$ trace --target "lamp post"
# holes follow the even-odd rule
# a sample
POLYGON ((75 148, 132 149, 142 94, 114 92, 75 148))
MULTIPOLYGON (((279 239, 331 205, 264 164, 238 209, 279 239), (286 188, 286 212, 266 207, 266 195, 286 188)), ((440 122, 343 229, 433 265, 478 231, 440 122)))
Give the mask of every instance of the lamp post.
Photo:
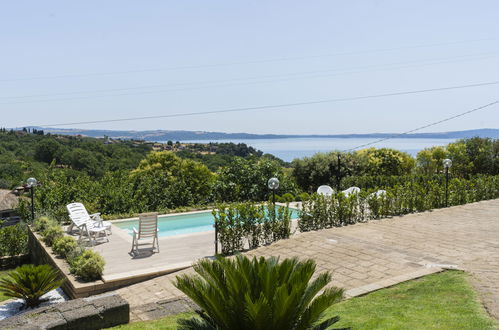
POLYGON ((337 190, 338 192, 341 191, 341 159, 341 155, 342 154, 338 153, 337 158, 337 190))
POLYGON ((445 186, 445 205, 447 208, 448 204, 448 189, 449 173, 449 169, 452 165, 452 161, 449 159, 444 159, 443 162, 443 167, 444 165, 446 179, 445 186))
POLYGON ((32 221, 33 223, 35 219, 34 204, 34 189, 35 187, 38 183, 37 179, 33 178, 35 177, 31 177, 27 179, 27 186, 31 191, 31 210, 32 218, 31 216, 32 221))
POLYGON ((273 200, 274 210, 275 208, 275 192, 279 187, 279 180, 275 177, 273 177, 269 179, 267 183, 268 188, 272 190, 272 202, 273 200))

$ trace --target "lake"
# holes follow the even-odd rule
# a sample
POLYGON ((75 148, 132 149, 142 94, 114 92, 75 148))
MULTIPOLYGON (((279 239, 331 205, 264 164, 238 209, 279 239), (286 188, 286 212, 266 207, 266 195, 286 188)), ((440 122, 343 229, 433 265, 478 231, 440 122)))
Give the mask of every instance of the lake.
MULTIPOLYGON (((378 140, 375 138, 285 138, 283 139, 267 139, 215 140, 211 141, 205 140, 195 140, 181 141, 187 143, 207 143, 211 142, 226 143, 231 142, 236 143, 244 143, 255 148, 274 155, 288 162, 296 158, 308 157, 318 152, 340 151, 347 150, 351 148, 378 140)), ((416 156, 417 152, 425 148, 435 146, 442 146, 455 141, 457 139, 435 139, 413 138, 391 139, 369 146, 379 148, 386 147, 400 150, 416 156)))

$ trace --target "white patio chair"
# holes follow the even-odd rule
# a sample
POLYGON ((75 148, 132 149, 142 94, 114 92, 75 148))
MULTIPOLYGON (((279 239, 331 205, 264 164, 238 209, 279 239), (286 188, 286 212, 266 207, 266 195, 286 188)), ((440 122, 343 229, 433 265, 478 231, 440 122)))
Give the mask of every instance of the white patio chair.
POLYGON ((377 190, 377 191, 370 194, 369 194, 368 198, 374 199, 372 198, 378 198, 382 197, 386 195, 386 191, 384 190, 377 190))
POLYGON ((155 246, 159 254, 158 230, 158 213, 145 213, 139 215, 139 231, 134 226, 133 231, 133 235, 132 248, 130 253, 135 255, 139 253, 139 240, 143 239, 152 238, 152 251, 154 251, 155 246))
POLYGON ((326 185, 320 185, 317 190, 317 194, 327 196, 331 196, 333 193, 334 195, 334 191, 330 186, 326 185))
POLYGON ((104 221, 100 218, 100 213, 89 215, 86 209, 82 203, 71 203, 66 206, 69 213, 69 216, 72 222, 68 228, 68 233, 72 232, 75 225, 79 231, 79 242, 82 238, 86 234, 91 242, 93 238, 92 244, 96 243, 96 238, 102 233, 106 238, 108 242, 107 232, 111 233, 111 223, 104 221))
POLYGON ((341 192, 347 197, 351 195, 354 194, 355 194, 355 195, 360 193, 360 188, 353 186, 355 187, 351 187, 341 192))

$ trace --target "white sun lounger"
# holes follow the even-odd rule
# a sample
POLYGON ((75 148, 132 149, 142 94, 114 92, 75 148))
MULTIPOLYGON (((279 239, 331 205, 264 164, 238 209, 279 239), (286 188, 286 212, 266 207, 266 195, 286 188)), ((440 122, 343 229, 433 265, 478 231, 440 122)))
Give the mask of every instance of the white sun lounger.
POLYGON ((94 245, 97 237, 102 233, 106 238, 108 242, 109 240, 107 237, 108 233, 107 232, 111 233, 111 223, 104 221, 100 218, 100 213, 97 213, 90 215, 82 203, 71 203, 66 206, 69 213, 69 216, 72 222, 68 228, 68 232, 72 232, 73 228, 76 226, 79 231, 80 235, 78 240, 80 241, 85 234, 94 245))

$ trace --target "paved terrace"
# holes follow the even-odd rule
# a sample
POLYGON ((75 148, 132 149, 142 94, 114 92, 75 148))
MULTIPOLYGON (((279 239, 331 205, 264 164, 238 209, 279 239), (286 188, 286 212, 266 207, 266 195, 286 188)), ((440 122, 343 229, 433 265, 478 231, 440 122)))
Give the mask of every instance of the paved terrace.
MULTIPOLYGON (((328 270, 333 273, 333 285, 346 288, 348 296, 354 296, 414 278, 449 267, 455 267, 472 273, 473 283, 489 313, 499 320, 499 199, 471 204, 370 222, 312 232, 298 234, 287 240, 280 241, 269 246, 250 251, 246 255, 312 258, 317 262, 319 272, 328 270)), ((182 293, 173 286, 172 282, 176 274, 193 272, 191 268, 179 272, 163 276, 117 290, 131 305, 132 320, 144 320, 157 318, 166 314, 162 306, 166 300, 182 297, 182 293)), ((171 253, 166 245, 161 253, 171 253)))
MULTIPOLYGON (((183 235, 163 237, 159 237, 159 241, 160 253, 151 253, 150 248, 151 244, 144 244, 139 255, 133 256, 129 254, 132 246, 132 236, 125 231, 114 225, 117 222, 113 222, 112 231, 112 235, 108 235, 109 243, 102 237, 98 240, 96 245, 92 248, 104 257, 106 264, 102 278, 106 282, 110 282, 144 276, 154 276, 161 275, 189 267, 198 259, 206 257, 213 257, 215 252, 214 241, 214 231, 194 233, 183 235)), ((291 203, 291 207, 298 208, 300 203, 291 203)), ((296 221, 292 221, 292 230, 296 229, 296 221)), ((125 221, 132 220, 138 220, 138 218, 124 219, 125 221)), ((206 211, 195 211, 191 213, 207 212, 206 211)), ((169 216, 176 215, 171 213, 169 216)), ((151 242, 150 239, 145 242, 151 242)), ((187 213, 180 213, 184 215, 187 213)))

